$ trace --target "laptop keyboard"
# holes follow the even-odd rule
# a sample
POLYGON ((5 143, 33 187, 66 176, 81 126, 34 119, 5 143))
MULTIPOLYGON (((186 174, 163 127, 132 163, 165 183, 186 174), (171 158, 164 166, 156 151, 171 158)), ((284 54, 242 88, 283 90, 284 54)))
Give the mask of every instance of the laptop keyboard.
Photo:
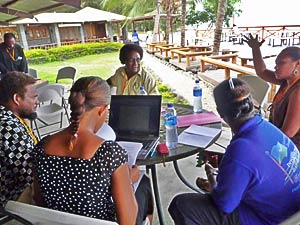
POLYGON ((137 158, 138 159, 145 159, 151 151, 155 148, 156 148, 156 147, 158 143, 158 139, 154 139, 154 140, 145 141, 143 142, 143 146, 141 150, 140 150, 138 155, 137 158))

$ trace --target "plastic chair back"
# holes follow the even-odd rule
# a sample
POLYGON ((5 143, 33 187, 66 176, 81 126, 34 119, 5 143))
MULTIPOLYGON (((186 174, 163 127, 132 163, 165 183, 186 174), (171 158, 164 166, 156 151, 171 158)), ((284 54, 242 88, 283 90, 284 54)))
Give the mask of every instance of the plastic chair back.
POLYGON ((50 84, 37 88, 38 100, 38 102, 45 102, 52 101, 56 99, 62 99, 64 96, 64 86, 59 84, 50 84))
POLYGON ((76 76, 76 72, 77 72, 76 68, 69 66, 65 67, 64 67, 60 69, 59 70, 57 74, 56 81, 57 84, 59 80, 64 79, 70 79, 72 80, 72 84, 74 83, 76 76))
POLYGON ((16 214, 29 221, 35 225, 78 225, 86 224, 91 225, 117 225, 117 223, 109 221, 102 220, 88 217, 78 215, 59 211, 41 207, 36 206, 22 203, 14 201, 9 201, 6 206, 5 209, 9 212, 16 214))
POLYGON ((257 104, 257 108, 260 110, 267 96, 267 94, 270 88, 269 84, 267 82, 256 76, 250 75, 245 75, 238 78, 244 81, 250 86, 252 90, 251 93, 256 104, 257 104))
POLYGON ((34 78, 38 78, 38 74, 37 70, 33 69, 34 68, 29 68, 28 70, 28 74, 34 78))
POLYGON ((297 212, 293 215, 279 224, 280 225, 299 225, 300 223, 300 211, 297 212))

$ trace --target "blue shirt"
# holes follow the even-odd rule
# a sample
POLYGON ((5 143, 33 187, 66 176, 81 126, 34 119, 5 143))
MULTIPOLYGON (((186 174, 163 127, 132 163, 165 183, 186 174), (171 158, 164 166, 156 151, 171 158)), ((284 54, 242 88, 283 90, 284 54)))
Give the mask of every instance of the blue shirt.
POLYGON ((230 144, 227 149, 220 166, 217 178, 217 185, 212 192, 212 196, 217 206, 225 213, 230 213, 238 207, 239 216, 243 225, 264 224, 277 224, 293 214, 300 209, 300 156, 299 151, 292 141, 276 127, 263 119, 258 115, 245 122, 234 136, 230 144))
POLYGON ((133 32, 132 35, 132 42, 139 42, 139 38, 137 33, 135 32, 133 32))

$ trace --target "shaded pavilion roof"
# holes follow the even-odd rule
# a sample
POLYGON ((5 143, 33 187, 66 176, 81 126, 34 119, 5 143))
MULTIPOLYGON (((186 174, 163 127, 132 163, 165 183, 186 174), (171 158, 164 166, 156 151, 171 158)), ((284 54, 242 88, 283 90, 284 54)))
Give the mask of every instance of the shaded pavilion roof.
POLYGON ((44 12, 51 11, 65 11, 74 8, 80 8, 81 0, 0 0, 0 24, 7 24, 19 19, 24 18, 34 18, 34 15, 44 12))
POLYGON ((86 7, 74 13, 43 13, 36 15, 33 19, 29 18, 22 19, 17 21, 13 22, 13 24, 42 24, 63 23, 79 23, 101 21, 121 21, 125 19, 126 19, 126 17, 122 15, 117 14, 101 10, 89 7, 86 7))

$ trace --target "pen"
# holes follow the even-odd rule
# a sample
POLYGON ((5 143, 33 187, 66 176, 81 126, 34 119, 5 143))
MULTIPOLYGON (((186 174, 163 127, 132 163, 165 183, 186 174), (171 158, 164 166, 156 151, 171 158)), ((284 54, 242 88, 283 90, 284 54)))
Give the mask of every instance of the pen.
POLYGON ((156 148, 152 148, 154 149, 151 151, 150 157, 153 157, 154 156, 156 152, 156 148))

